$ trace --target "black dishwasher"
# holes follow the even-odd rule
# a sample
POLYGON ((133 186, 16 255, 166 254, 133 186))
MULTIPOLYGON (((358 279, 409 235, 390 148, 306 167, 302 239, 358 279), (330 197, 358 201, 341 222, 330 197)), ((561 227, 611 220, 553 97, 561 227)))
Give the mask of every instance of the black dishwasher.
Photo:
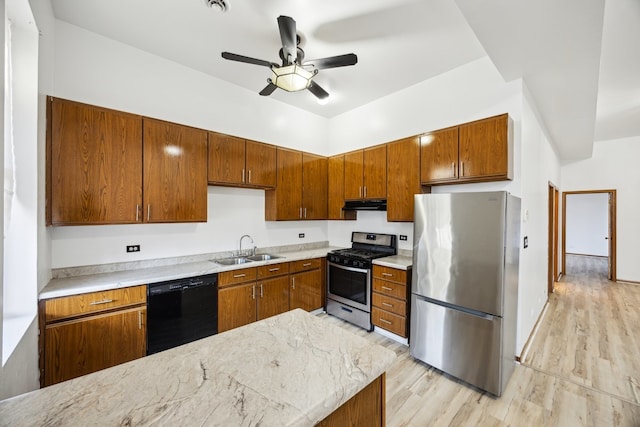
POLYGON ((217 291, 217 274, 207 275, 158 283, 148 285, 147 296, 147 355, 152 354, 197 340, 217 333, 217 314, 218 310, 217 291))

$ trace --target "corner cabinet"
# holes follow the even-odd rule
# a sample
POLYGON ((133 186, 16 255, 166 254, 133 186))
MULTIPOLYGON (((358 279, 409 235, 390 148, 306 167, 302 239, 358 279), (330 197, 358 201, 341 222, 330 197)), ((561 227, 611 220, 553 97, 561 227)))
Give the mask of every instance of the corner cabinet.
POLYGON ((47 107, 46 214, 47 225, 61 225, 126 224, 150 222, 206 222, 207 215, 207 132, 202 130, 66 100, 50 97, 47 107))
POLYGON ((327 215, 327 159, 324 157, 298 151, 277 147, 277 184, 275 189, 266 191, 265 196, 265 219, 270 221, 281 220, 313 220, 326 219, 327 215))
POLYGON ((153 119, 145 118, 143 123, 144 135, 144 189, 143 193, 144 209, 143 214, 146 222, 207 222, 207 132, 202 130, 153 119))
POLYGON ((387 144, 387 221, 392 222, 413 222, 414 218, 414 195, 422 193, 422 188, 420 182, 420 138, 416 136, 393 142, 387 144))
POLYGON ((429 185, 506 180, 513 179, 513 130, 512 121, 507 114, 496 116, 429 133, 421 136, 421 183, 429 185))
POLYGON ((387 196, 387 179, 386 175, 387 171, 387 146, 386 144, 347 153, 346 152, 344 159, 345 164, 344 168, 344 196, 346 200, 379 199, 385 199, 387 196))
POLYGON ((58 298, 40 301, 40 351, 41 387, 47 386, 142 357, 146 355, 146 285, 58 298))
POLYGON ((271 145, 213 132, 208 133, 208 182, 213 185, 235 186, 255 188, 274 188, 276 184, 276 147, 271 145))

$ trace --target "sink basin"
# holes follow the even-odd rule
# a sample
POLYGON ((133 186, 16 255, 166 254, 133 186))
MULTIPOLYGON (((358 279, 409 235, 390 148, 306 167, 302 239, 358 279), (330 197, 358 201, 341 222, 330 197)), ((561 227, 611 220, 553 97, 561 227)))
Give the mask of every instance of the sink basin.
POLYGON ((276 256, 269 254, 258 254, 252 256, 246 257, 250 260, 255 261, 264 261, 281 258, 280 256, 276 256))
POLYGON ((251 262, 254 260, 244 257, 233 257, 229 258, 225 258, 213 260, 216 263, 223 265, 235 265, 247 263, 251 262))

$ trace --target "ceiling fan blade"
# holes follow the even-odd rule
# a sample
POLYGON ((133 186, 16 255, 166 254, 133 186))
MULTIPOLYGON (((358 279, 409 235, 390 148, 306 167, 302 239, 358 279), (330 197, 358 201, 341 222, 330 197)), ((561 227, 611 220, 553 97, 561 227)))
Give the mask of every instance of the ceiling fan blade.
POLYGON ((235 61, 268 67, 270 68, 274 66, 278 68, 278 64, 263 60, 249 57, 228 52, 222 52, 222 57, 225 59, 235 61))
POLYGON ((262 90, 258 93, 262 96, 268 96, 272 94, 275 90, 277 87, 276 85, 270 82, 269 83, 263 90, 262 90))
POLYGON ((357 62, 357 55, 351 53, 342 55, 330 57, 307 61, 304 64, 305 66, 310 65, 314 66, 317 69, 324 69, 355 65, 357 62))
POLYGON ((282 45, 284 60, 288 66, 289 65, 295 63, 297 59, 297 45, 296 22, 291 17, 285 16, 279 16, 277 19, 279 28, 282 45))
POLYGON ((312 80, 307 88, 309 91, 319 99, 324 99, 328 97, 329 93, 327 92, 319 85, 312 80))

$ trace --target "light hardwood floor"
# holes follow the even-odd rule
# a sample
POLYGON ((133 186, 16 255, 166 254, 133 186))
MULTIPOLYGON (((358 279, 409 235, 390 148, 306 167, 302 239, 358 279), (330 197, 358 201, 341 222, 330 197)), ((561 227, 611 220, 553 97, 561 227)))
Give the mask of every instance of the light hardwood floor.
POLYGON ((638 347, 640 320, 640 286, 611 283, 592 273, 567 275, 557 286, 557 291, 550 300, 548 309, 523 365, 518 364, 502 397, 497 399, 415 360, 410 356, 408 348, 376 333, 368 333, 329 315, 327 319, 396 352, 398 358, 387 373, 387 426, 640 426, 640 406, 638 398, 640 371, 640 351, 638 347))

